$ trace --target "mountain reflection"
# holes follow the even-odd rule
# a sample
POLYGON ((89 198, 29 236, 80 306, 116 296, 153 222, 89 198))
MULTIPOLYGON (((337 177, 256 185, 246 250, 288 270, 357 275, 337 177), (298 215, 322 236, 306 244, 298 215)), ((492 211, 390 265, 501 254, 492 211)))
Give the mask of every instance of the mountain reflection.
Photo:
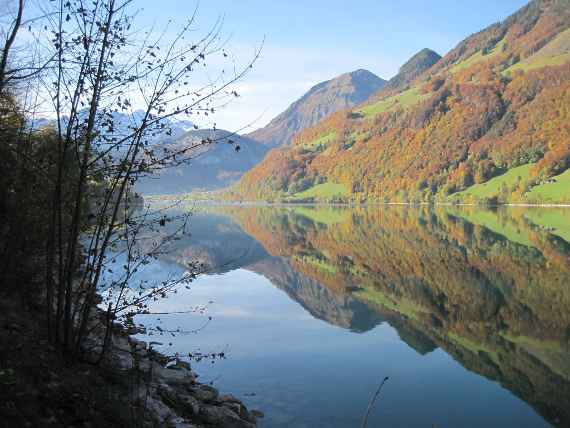
POLYGON ((530 404, 552 425, 570 426, 570 260, 570 212, 559 209, 514 209, 488 210, 453 207, 376 207, 372 208, 258 207, 225 207, 206 208, 195 214, 191 222, 192 236, 177 243, 169 258, 182 265, 198 258, 216 273, 242 268, 262 274, 315 317, 356 332, 365 332, 386 321, 397 330, 401 339, 422 355, 439 347, 469 370, 496 381, 530 404))

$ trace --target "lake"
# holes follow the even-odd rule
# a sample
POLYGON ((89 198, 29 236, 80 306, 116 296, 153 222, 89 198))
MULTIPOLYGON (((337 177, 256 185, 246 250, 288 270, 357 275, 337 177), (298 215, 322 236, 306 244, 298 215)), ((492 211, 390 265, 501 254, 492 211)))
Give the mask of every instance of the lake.
POLYGON ((370 412, 368 427, 523 427, 570 426, 570 210, 559 208, 507 208, 379 206, 365 208, 301 206, 195 207, 188 234, 173 244, 170 253, 147 266, 141 275, 154 279, 183 272, 188 263, 199 260, 208 270, 185 288, 151 308, 160 312, 184 311, 191 307, 205 306, 205 313, 139 316, 136 321, 166 329, 199 330, 170 337, 141 335, 142 339, 164 342, 161 349, 168 353, 224 353, 226 358, 191 363, 203 382, 211 382, 223 392, 235 394, 249 406, 265 412, 260 427, 360 427, 370 401, 384 377, 389 377, 370 412))

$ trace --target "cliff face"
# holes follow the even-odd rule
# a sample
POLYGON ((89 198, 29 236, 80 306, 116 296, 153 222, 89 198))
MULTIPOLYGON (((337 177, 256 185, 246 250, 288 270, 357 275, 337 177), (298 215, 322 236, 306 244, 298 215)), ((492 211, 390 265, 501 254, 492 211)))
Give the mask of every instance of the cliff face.
POLYGON ((289 143, 292 137, 300 131, 315 124, 332 113, 343 109, 350 108, 363 102, 383 87, 386 82, 382 79, 367 70, 360 69, 353 72, 343 74, 333 79, 317 84, 304 95, 288 107, 285 111, 275 118, 266 126, 247 135, 251 139, 261 142, 270 147, 277 147, 289 143))

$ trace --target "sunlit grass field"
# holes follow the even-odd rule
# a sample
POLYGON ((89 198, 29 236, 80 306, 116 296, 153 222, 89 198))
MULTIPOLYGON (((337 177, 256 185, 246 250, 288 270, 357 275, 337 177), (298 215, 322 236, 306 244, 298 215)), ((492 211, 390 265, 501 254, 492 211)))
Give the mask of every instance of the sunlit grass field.
POLYGON ((331 199, 335 197, 344 196, 348 195, 348 190, 345 185, 329 182, 326 183, 318 184, 302 192, 297 193, 291 196, 293 200, 298 199, 306 199, 310 198, 321 199, 331 199))
POLYGON ((532 164, 527 164, 508 170, 505 174, 492 178, 486 182, 474 185, 461 192, 456 193, 454 196, 458 197, 464 200, 470 197, 477 199, 491 198, 500 194, 502 188, 506 186, 509 188, 516 184, 519 180, 523 181, 527 181, 531 170, 534 165, 532 164))

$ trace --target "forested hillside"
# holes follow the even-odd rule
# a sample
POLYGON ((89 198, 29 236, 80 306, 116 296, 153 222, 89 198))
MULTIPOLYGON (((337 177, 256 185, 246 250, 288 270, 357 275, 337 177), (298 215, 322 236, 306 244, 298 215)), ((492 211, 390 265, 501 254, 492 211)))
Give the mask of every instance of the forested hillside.
POLYGON ((537 202, 560 203, 570 201, 570 80, 570 0, 535 0, 507 19, 467 38, 414 80, 393 87, 389 85, 371 100, 355 108, 340 111, 295 136, 292 146, 271 151, 262 163, 246 174, 228 194, 230 198, 303 201, 318 200, 434 201, 537 202))
MULTIPOLYGON (((343 74, 333 79, 317 84, 285 111, 271 121, 268 125, 245 136, 218 129, 194 130, 192 124, 182 123, 187 126, 186 132, 181 131, 177 123, 169 125, 173 131, 170 136, 160 135, 155 149, 159 151, 166 147, 177 150, 204 142, 198 150, 194 150, 193 158, 191 162, 157 172, 138 181, 136 190, 144 194, 172 194, 199 191, 211 191, 232 185, 247 171, 259 163, 270 149, 290 142, 292 137, 298 132, 313 125, 327 116, 339 110, 356 106, 366 100, 384 86, 385 81, 367 70, 358 70, 343 74)), ((419 57, 417 62, 410 65, 410 73, 417 72, 418 63, 424 59, 419 57)))

